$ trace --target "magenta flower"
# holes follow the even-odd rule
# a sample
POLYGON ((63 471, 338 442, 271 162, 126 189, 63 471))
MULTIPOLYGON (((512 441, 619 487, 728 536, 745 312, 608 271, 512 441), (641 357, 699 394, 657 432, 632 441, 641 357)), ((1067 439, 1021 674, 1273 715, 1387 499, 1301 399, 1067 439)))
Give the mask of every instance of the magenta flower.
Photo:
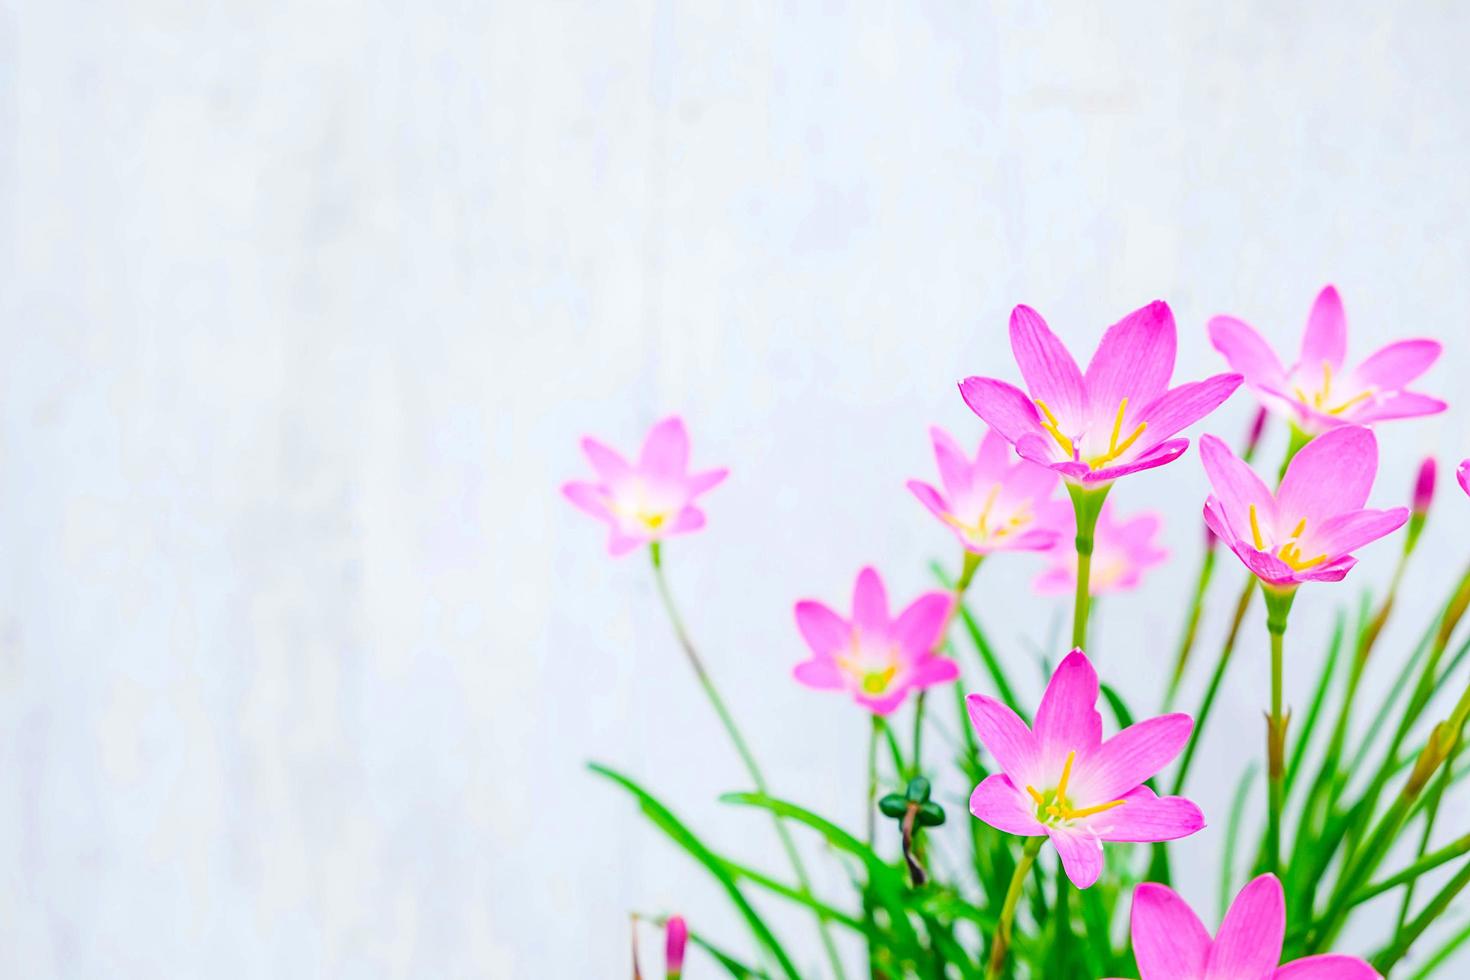
POLYGON ((1236 317, 1215 317, 1208 324, 1212 342, 1233 368, 1245 376, 1246 383, 1265 407, 1288 419, 1305 432, 1314 435, 1342 425, 1366 425, 1385 420, 1435 414, 1446 409, 1446 402, 1404 388, 1429 369, 1439 356, 1443 345, 1430 339, 1405 340, 1385 346, 1351 369, 1344 368, 1347 329, 1341 299, 1331 284, 1319 293, 1307 322, 1298 359, 1290 368, 1284 367, 1275 352, 1257 331, 1236 317))
POLYGON ((1240 375, 1226 374, 1168 389, 1175 362, 1176 330, 1172 313, 1166 303, 1157 301, 1129 315, 1106 331, 1085 373, 1035 310, 1023 305, 1013 311, 1010 322, 1010 343, 1028 391, 993 378, 971 377, 960 383, 961 394, 971 409, 1015 446, 1020 456, 1055 470, 1071 483, 1088 486, 1104 485, 1122 476, 1168 463, 1185 451, 1189 440, 1171 437, 1216 409, 1241 383, 1240 375))
POLYGON ((1278 967, 1286 928, 1283 888, 1275 875, 1263 874, 1246 885, 1236 897, 1213 939, 1188 904, 1169 887, 1148 882, 1135 887, 1131 917, 1131 935, 1142 980, 1374 980, 1380 975, 1359 958, 1333 954, 1312 956, 1278 967))
POLYGON ((1046 550, 1057 541, 1060 520, 1071 520, 1072 504, 1050 498, 1058 477, 1052 470, 1028 461, 1012 459, 1006 439, 993 429, 986 432, 973 463, 947 432, 934 426, 930 429, 943 492, 919 480, 908 480, 907 487, 937 517, 951 528, 966 550, 982 555, 1001 550, 1046 550))
POLYGON ((1470 495, 1470 459, 1466 459, 1460 463, 1457 469, 1457 479, 1460 485, 1467 495, 1470 495))
POLYGON ((1266 586, 1288 590, 1306 581, 1340 581, 1356 563, 1350 552, 1398 529, 1409 517, 1409 509, 1401 507, 1384 510, 1364 509, 1377 469, 1377 444, 1372 432, 1360 426, 1342 426, 1312 440, 1294 456, 1275 495, 1249 466, 1234 456, 1223 442, 1210 434, 1201 438, 1202 462, 1214 490, 1205 503, 1204 514, 1207 524, 1266 586))
POLYGON ((678 915, 668 918, 666 925, 665 960, 666 968, 666 980, 677 980, 681 978, 688 936, 688 930, 684 919, 678 915))
POLYGON ((796 623, 812 652, 812 658, 795 666, 794 677, 803 685, 819 690, 848 690, 858 702, 879 715, 888 715, 900 705, 909 692, 952 680, 959 675, 956 662, 934 654, 955 600, 948 592, 923 593, 895 618, 890 618, 885 587, 876 570, 867 566, 858 574, 853 595, 851 620, 845 619, 820 602, 808 600, 795 604, 796 623))
POLYGON ((975 817, 1004 832, 1031 837, 1047 835, 1056 848, 1068 877, 1080 889, 1094 884, 1103 868, 1103 842, 1157 842, 1189 836, 1205 826, 1197 805, 1181 797, 1158 797, 1143 783, 1171 762, 1186 744, 1194 723, 1187 714, 1173 714, 1141 721, 1103 742, 1101 717, 1094 707, 1099 693, 1098 677, 1083 651, 1073 650, 1058 666, 1042 698, 1032 730, 1004 703, 978 693, 967 698, 968 713, 978 738, 1003 770, 982 780, 971 795, 970 810, 975 817))
MULTIPOLYGON (((1153 542, 1161 527, 1161 516, 1152 512, 1140 513, 1121 523, 1115 522, 1111 501, 1104 503, 1094 533, 1094 546, 1089 581, 1089 593, 1093 596, 1137 588, 1144 571, 1167 560, 1168 552, 1153 542)), ((1050 567, 1039 575, 1034 584, 1035 591, 1043 595, 1066 594, 1076 590, 1077 558, 1071 535, 1075 534, 1075 515, 1069 513, 1063 517, 1062 534, 1049 553, 1050 567)))
POLYGON ((637 464, 630 464, 615 451, 590 437, 582 439, 582 447, 598 477, 597 482, 569 482, 562 487, 563 494, 577 507, 610 526, 609 552, 618 557, 641 545, 701 529, 705 523, 705 514, 693 504, 697 497, 719 484, 729 473, 723 468, 688 474, 689 443, 684 423, 678 416, 671 416, 656 424, 645 439, 637 464))

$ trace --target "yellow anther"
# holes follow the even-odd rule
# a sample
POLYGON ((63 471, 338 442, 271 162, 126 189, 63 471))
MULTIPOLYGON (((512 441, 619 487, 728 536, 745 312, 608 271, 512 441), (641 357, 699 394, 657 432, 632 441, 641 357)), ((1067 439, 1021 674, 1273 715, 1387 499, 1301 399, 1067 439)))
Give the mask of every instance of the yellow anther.
POLYGON ((1110 438, 1108 451, 1088 461, 1090 467, 1096 469, 1117 458, 1129 449, 1145 431, 1147 423, 1140 423, 1127 438, 1119 442, 1128 402, 1128 398, 1123 398, 1119 404, 1110 438))
POLYGON ((1028 784, 1025 788, 1038 807, 1046 807, 1045 798, 1035 788, 1028 784))
POLYGON ((1126 410, 1128 400, 1125 396, 1120 402, 1114 424, 1109 443, 1110 451, 1116 449, 1122 426, 1126 410))
POLYGON ((1295 538, 1299 537, 1304 531, 1306 524, 1306 519, 1304 516, 1292 531, 1290 537, 1295 538))
POLYGON ((1255 504, 1251 504, 1249 508, 1249 513, 1250 521, 1255 547, 1259 551, 1264 550, 1265 546, 1258 523, 1257 513, 1255 504))
POLYGON ((1110 802, 1075 810, 1068 810, 1066 814, 1067 818, 1072 819, 1077 819, 1101 813, 1125 804, 1127 800, 1119 799, 1110 802))
POLYGON ((1055 794, 1058 801, 1065 800, 1066 791, 1076 753, 1075 750, 1070 752, 1064 765, 1064 769, 1055 794))
POLYGON ((1072 441, 1060 431, 1058 420, 1046 404, 1039 399, 1034 402, 1041 410, 1046 417, 1043 426, 1070 458, 1076 458, 1076 453, 1072 441))
POLYGON ((1374 393, 1371 388, 1362 392, 1343 403, 1333 408, 1328 409, 1328 414, 1335 415, 1341 414, 1350 408, 1372 397, 1374 393))

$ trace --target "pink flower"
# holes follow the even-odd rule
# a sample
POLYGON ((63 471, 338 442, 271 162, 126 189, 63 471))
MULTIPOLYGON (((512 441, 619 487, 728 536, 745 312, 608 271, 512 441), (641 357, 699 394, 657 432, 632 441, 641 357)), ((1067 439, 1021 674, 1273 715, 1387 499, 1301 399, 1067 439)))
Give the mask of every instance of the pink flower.
MULTIPOLYGON (((1167 560, 1169 553, 1153 542, 1161 526, 1161 516, 1152 512, 1140 513, 1121 523, 1114 522, 1112 505, 1110 501, 1104 503, 1094 533, 1094 548, 1089 578, 1089 592, 1094 596, 1114 592, 1128 591, 1137 587, 1144 571, 1167 560)), ((1034 588, 1041 595, 1072 594, 1076 589, 1077 557, 1072 537, 1075 533, 1075 514, 1069 514, 1064 519, 1063 533, 1049 553, 1052 565, 1035 580, 1034 588)))
POLYGON ((1371 431, 1360 426, 1342 426, 1314 439, 1295 454, 1275 495, 1250 467, 1234 456, 1222 441, 1210 434, 1201 438, 1201 457, 1214 491, 1205 502, 1204 517, 1211 530, 1227 543, 1249 570, 1270 587, 1292 588, 1306 581, 1340 581, 1356 563, 1350 552, 1399 528, 1409 518, 1408 508, 1363 509, 1377 471, 1377 443, 1371 431))
POLYGON ((902 702, 910 691, 953 680, 959 675, 955 661, 934 655, 954 602, 947 592, 927 592, 916 599, 895 618, 890 618, 886 593, 881 577, 869 566, 858 574, 853 595, 851 620, 845 619, 820 602, 808 600, 795 604, 796 622, 813 655, 795 667, 793 676, 805 686, 825 690, 847 689, 858 702, 879 715, 891 714, 902 702))
POLYGON ((1049 836, 1070 879, 1079 889, 1091 886, 1102 872, 1104 842, 1150 842, 1172 840, 1193 834, 1205 825, 1197 805, 1181 797, 1158 797, 1143 783, 1171 762, 1187 743, 1193 724, 1188 714, 1173 714, 1141 721, 1103 742, 1101 717, 1094 707, 1099 691, 1098 677, 1083 651, 1073 650, 1056 669, 1037 710, 1034 731, 1001 701, 977 693, 966 698, 970 719, 978 737, 1004 772, 990 775, 976 787, 969 802, 972 815, 997 829, 1020 836, 1049 836))
POLYGON ((1233 368, 1245 376, 1246 382, 1265 407, 1288 419, 1310 435, 1348 424, 1366 425, 1385 420, 1435 414, 1447 408, 1442 400, 1406 390, 1405 386, 1428 370, 1440 355, 1443 345, 1429 338, 1401 341, 1383 347, 1351 370, 1344 369, 1347 329, 1341 299, 1331 284, 1320 291, 1307 322, 1298 360, 1288 369, 1256 330, 1235 317, 1219 316, 1208 323, 1212 342, 1233 368))
POLYGON ((1172 461, 1187 449, 1188 440, 1170 438, 1218 407, 1242 381, 1240 375, 1226 374, 1168 389, 1175 361, 1176 333, 1173 316, 1166 303, 1156 301, 1124 318, 1106 331, 1085 373, 1035 310, 1018 305, 1010 318, 1010 342, 1028 391, 992 378, 972 377, 960 383, 961 394, 970 408, 1014 445, 1021 456, 1057 471, 1072 484, 1094 486, 1172 461))
POLYGON ((1374 980, 1380 975, 1359 958, 1333 954, 1308 957, 1279 967, 1286 925, 1283 889, 1275 875, 1267 874, 1255 878, 1237 895, 1213 940, 1189 905, 1170 888, 1154 883, 1139 884, 1134 891, 1131 919, 1131 935, 1142 980, 1374 980))
POLYGON ((678 915, 668 918, 666 925, 665 962, 667 980, 677 980, 681 976, 688 935, 688 930, 684 919, 678 915))
POLYGON ((645 439, 637 464, 630 464, 615 451, 590 437, 582 439, 582 447, 598 478, 597 482, 568 482, 561 491, 574 505, 610 526, 608 549, 616 557, 647 543, 698 530, 705 525, 705 514, 693 504, 697 497, 721 483, 729 473, 723 468, 688 474, 689 443, 684 423, 678 416, 671 416, 656 424, 645 439))
POLYGON ((1006 439, 993 429, 986 432, 973 463, 946 431, 934 426, 930 431, 944 492, 919 480, 911 480, 906 484, 914 495, 952 530, 966 549, 979 555, 1002 550, 1045 550, 1057 540, 1059 519, 1070 519, 1073 509, 1070 503, 1049 499, 1058 479, 1054 471, 1026 460, 1012 460, 1006 439))
POLYGON ((1460 463, 1457 469, 1457 479, 1460 485, 1467 495, 1470 495, 1470 459, 1466 459, 1460 463))

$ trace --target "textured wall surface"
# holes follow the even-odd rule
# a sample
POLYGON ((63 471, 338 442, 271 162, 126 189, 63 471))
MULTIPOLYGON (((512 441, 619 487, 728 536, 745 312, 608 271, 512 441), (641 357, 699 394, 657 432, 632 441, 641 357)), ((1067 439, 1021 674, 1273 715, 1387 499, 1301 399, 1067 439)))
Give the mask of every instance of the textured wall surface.
MULTIPOLYGON (((794 598, 844 599, 860 563, 877 562, 898 594, 928 585, 927 559, 955 560, 951 539, 902 488, 930 471, 926 423, 979 437, 953 383, 972 372, 1014 377, 1004 332, 1011 305, 1033 303, 1070 342, 1089 349, 1105 325, 1151 298, 1167 298, 1180 320, 1179 378, 1222 369, 1202 330, 1210 314, 1239 313, 1289 350, 1322 283, 1342 287, 1358 353, 1395 336, 1436 334, 1448 352, 1422 386, 1457 402, 1448 416, 1386 428, 1379 505, 1401 502, 1420 455, 1470 456, 1470 181, 1470 7, 1460 4, 1187 5, 877 4, 854 5, 141 2, 5 4, 0 19, 0 870, 0 975, 19 977, 626 977, 627 911, 682 911, 719 941, 747 948, 715 888, 582 765, 593 757, 625 767, 736 856, 779 867, 768 824, 715 798, 745 782, 660 617, 645 559, 608 560, 599 529, 558 498, 558 483, 585 471, 575 441, 586 430, 629 448, 663 412, 685 413, 699 465, 729 464, 735 475, 708 499, 709 531, 669 547, 671 577, 695 633, 780 792, 858 823, 867 720, 851 704, 791 684, 794 598)), ((1161 509, 1175 563, 1135 593, 1102 601, 1095 651, 1105 675, 1140 706, 1155 703, 1199 549, 1205 481, 1194 453, 1118 488, 1120 509, 1161 509)), ((1178 848, 1184 890, 1211 917, 1224 808, 1247 752, 1257 753, 1267 674, 1263 623, 1255 613, 1197 772, 1210 829, 1178 848)), ((1447 485, 1368 684, 1379 692, 1470 549, 1470 501, 1447 485)), ((974 595, 997 644, 1028 681, 1035 653, 1059 651, 1064 604, 1031 597, 1034 558, 984 568, 974 595)), ((1387 579, 1395 546, 1378 544, 1343 586, 1305 589, 1296 611, 1287 692, 1300 706, 1332 612, 1387 579)), ((1203 642, 1214 648, 1240 573, 1225 563, 1203 642)), ((1202 427, 1236 440, 1252 410, 1243 392, 1202 427)), ((818 962, 807 919, 771 910, 808 965, 818 962)), ((825 886, 843 873, 813 850, 825 886)), ((957 819, 966 786, 942 787, 957 819)))

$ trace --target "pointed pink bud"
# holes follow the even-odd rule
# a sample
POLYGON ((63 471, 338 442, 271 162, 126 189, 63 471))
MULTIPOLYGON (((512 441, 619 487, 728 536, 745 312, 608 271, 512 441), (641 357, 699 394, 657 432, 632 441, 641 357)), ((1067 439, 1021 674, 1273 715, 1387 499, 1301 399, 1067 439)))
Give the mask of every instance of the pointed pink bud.
POLYGON ((668 919, 666 926, 666 980, 677 980, 681 975, 688 935, 687 925, 682 917, 677 915, 668 919))
POLYGON ((1457 479, 1462 489, 1470 496, 1470 458, 1461 462, 1457 470, 1457 479))
POLYGON ((1249 430, 1243 455, 1244 459, 1253 457, 1262 437, 1269 412, 1262 406, 1256 413, 1249 430))
POLYGON ((1433 456, 1429 456, 1424 459, 1418 472, 1413 492, 1412 509, 1415 514, 1427 514, 1434 495, 1436 477, 1436 461, 1433 456))

